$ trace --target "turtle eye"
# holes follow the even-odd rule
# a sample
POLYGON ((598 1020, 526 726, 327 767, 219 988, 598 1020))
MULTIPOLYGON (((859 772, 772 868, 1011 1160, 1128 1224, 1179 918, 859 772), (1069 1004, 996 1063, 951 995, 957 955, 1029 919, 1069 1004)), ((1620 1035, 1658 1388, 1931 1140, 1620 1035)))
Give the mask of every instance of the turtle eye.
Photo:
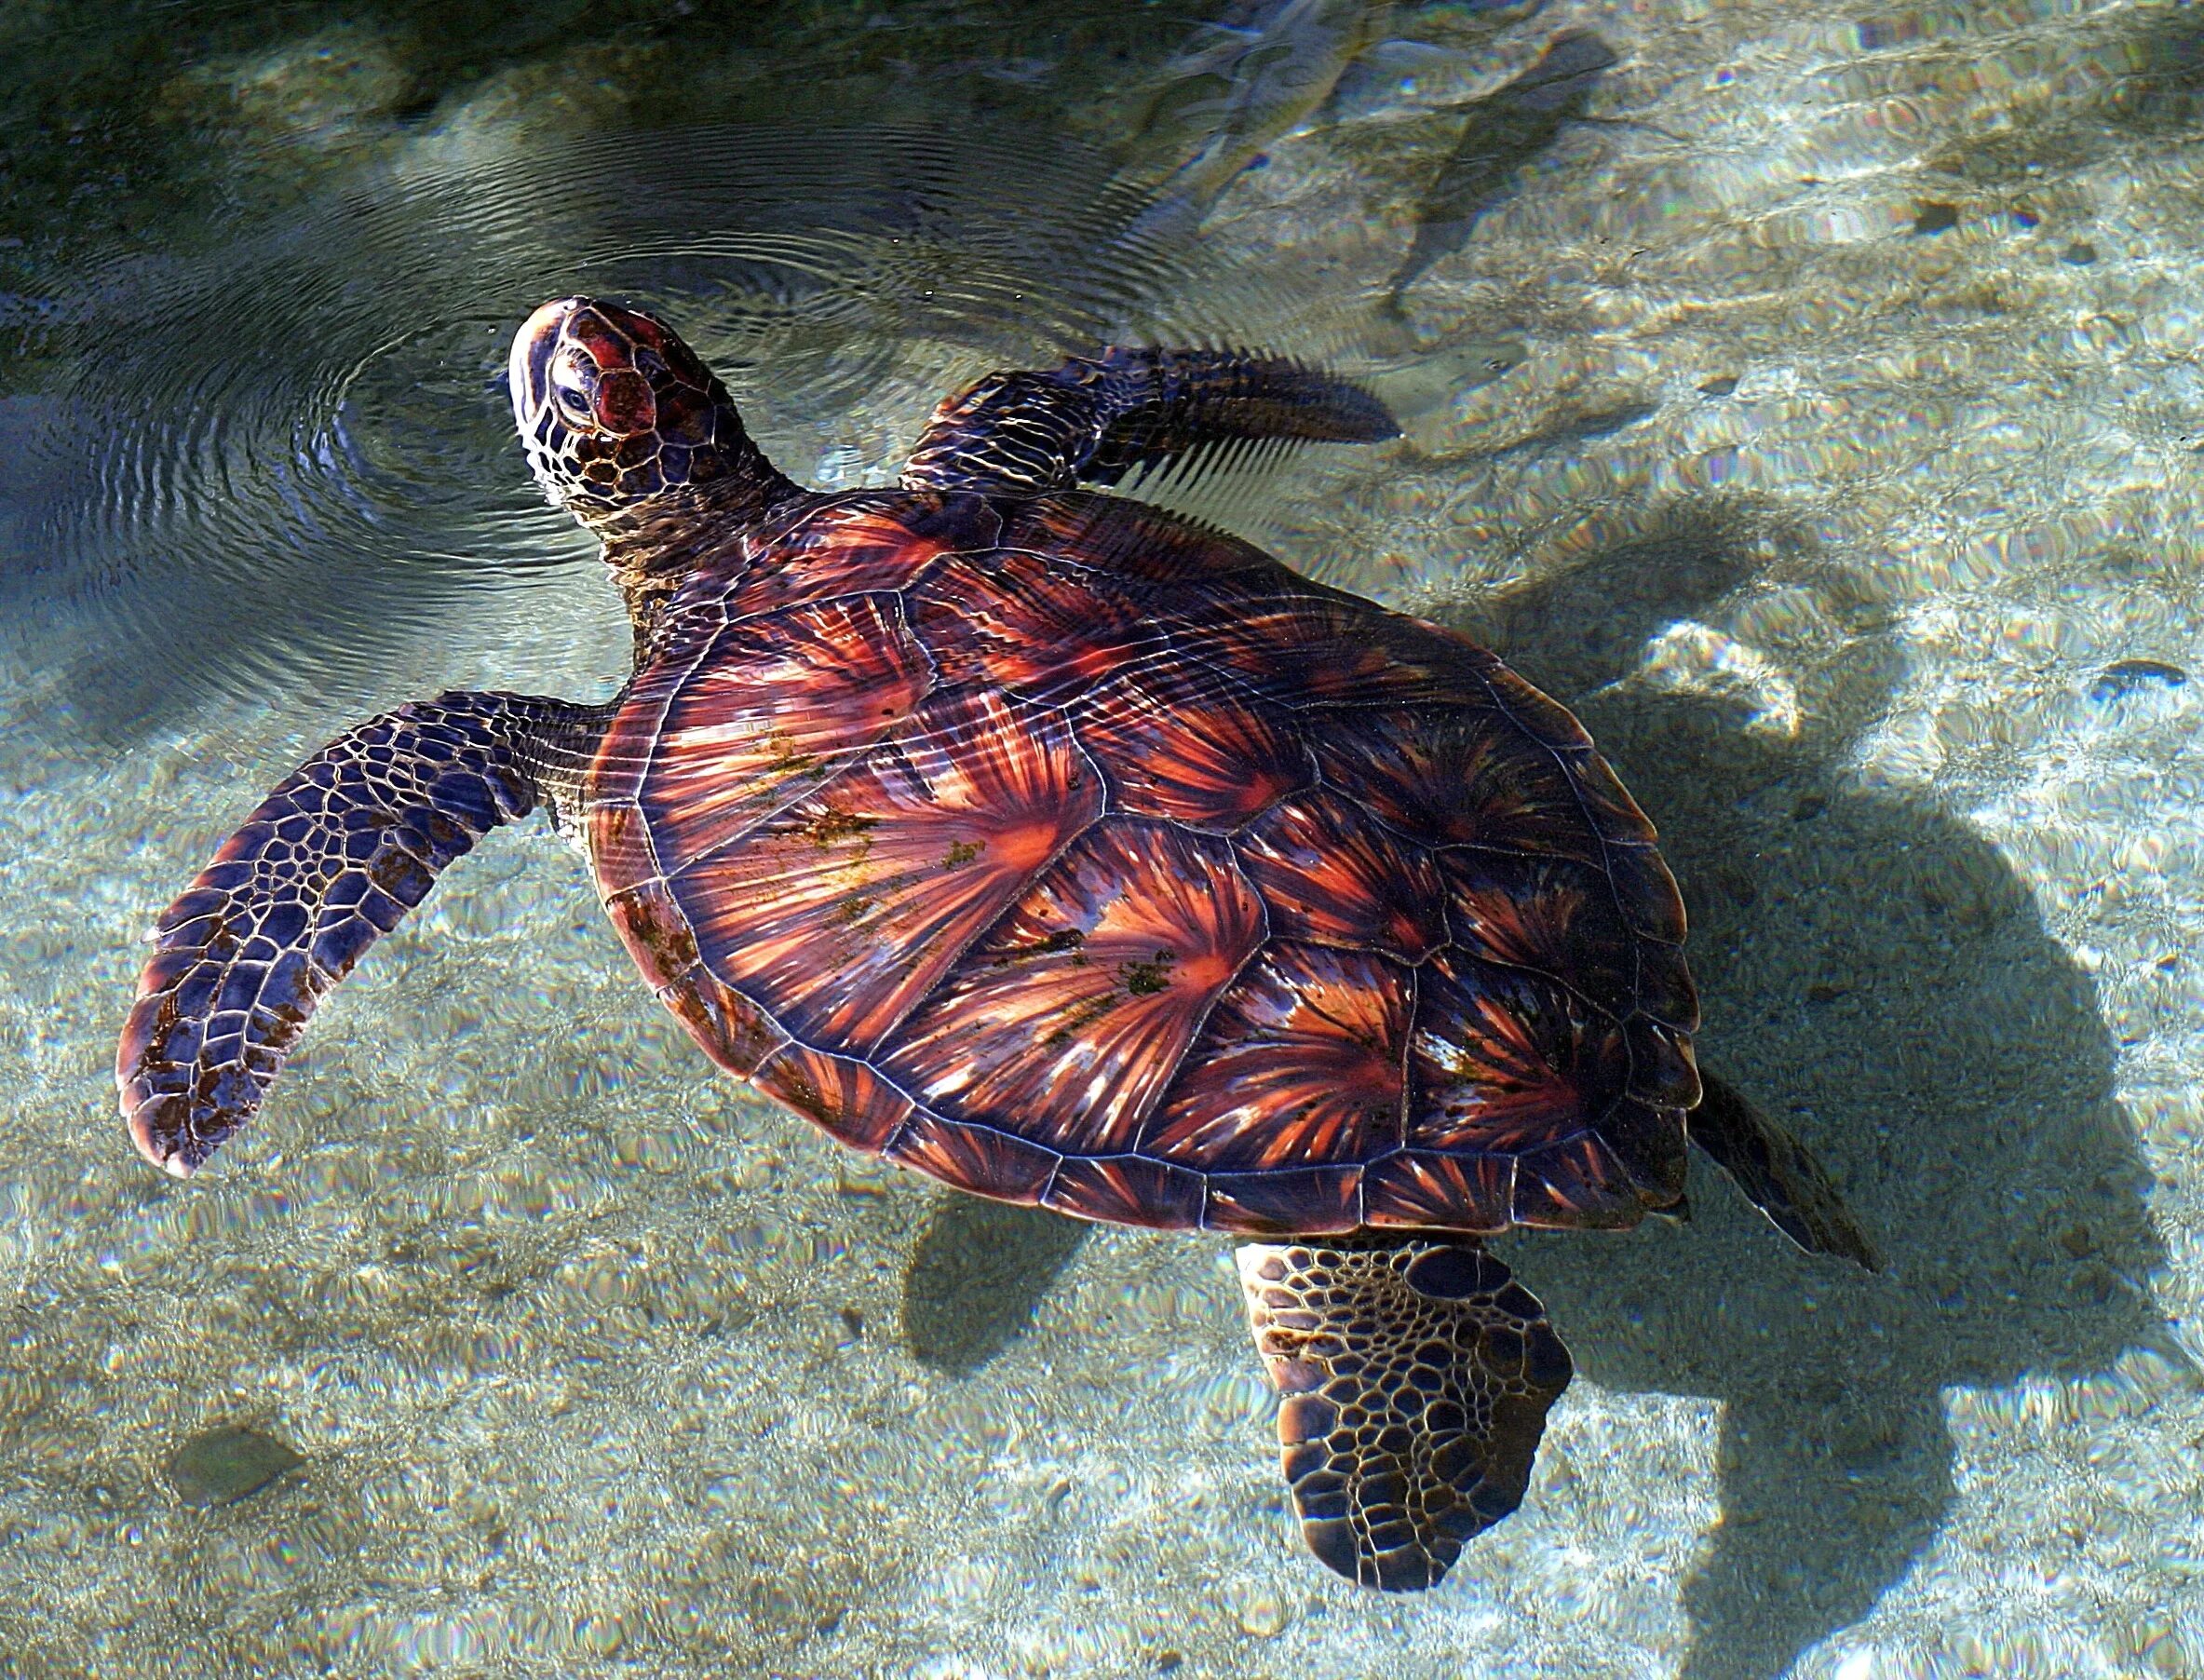
POLYGON ((569 350, 553 359, 549 375, 551 393, 563 419, 571 426, 583 428, 593 427, 594 411, 591 391, 593 371, 576 352, 569 350))

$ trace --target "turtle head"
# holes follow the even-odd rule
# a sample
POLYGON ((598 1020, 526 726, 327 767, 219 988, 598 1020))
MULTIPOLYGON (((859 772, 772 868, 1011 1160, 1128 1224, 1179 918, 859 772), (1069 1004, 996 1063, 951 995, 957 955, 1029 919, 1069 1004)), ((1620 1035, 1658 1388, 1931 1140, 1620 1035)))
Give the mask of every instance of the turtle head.
POLYGON ((542 305, 519 330, 510 354, 508 377, 516 424, 535 476, 550 499, 607 537, 654 525, 657 515, 761 505, 787 486, 751 442, 723 386, 673 332, 648 315, 599 300, 569 296, 542 305))

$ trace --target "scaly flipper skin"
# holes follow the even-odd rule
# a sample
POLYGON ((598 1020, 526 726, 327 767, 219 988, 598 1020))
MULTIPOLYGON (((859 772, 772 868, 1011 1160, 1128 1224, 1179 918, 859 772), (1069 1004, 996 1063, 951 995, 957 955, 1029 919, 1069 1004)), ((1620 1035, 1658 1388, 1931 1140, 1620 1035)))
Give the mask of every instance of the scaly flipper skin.
POLYGON ((1703 1100, 1687 1117, 1689 1139, 1717 1162, 1769 1221, 1805 1251, 1847 1257, 1870 1272, 1880 1272, 1883 1264, 1869 1237, 1847 1209, 1823 1168, 1804 1145, 1753 1105, 1737 1088, 1702 1071, 1703 1100))
POLYGON ((1278 1420, 1282 1464, 1309 1549, 1329 1567, 1359 1584, 1393 1592, 1436 1586, 1459 1556, 1465 1542, 1514 1511, 1523 1496, 1547 1412, 1573 1376, 1573 1363, 1537 1301, 1474 1241, 1419 1238, 1243 1245, 1237 1257, 1253 1335, 1270 1380, 1284 1397, 1278 1420))
POLYGON ((1112 347, 1095 359, 1070 359, 1054 371, 1014 371, 993 373, 937 408, 901 476, 910 490, 1037 495, 1083 483, 1113 484, 1137 467, 1156 464, 1204 445, 1240 440, 1377 441, 1398 436, 1398 427, 1385 406, 1365 392, 1292 360, 1226 352, 1112 347))
POLYGON ((187 1177, 250 1118, 323 995, 428 891, 440 871, 491 828, 528 814, 541 797, 569 788, 602 730, 602 710, 513 695, 450 693, 378 716, 331 743, 273 791, 163 916, 117 1050, 116 1077, 123 1110, 141 1152, 171 1173, 187 1177))

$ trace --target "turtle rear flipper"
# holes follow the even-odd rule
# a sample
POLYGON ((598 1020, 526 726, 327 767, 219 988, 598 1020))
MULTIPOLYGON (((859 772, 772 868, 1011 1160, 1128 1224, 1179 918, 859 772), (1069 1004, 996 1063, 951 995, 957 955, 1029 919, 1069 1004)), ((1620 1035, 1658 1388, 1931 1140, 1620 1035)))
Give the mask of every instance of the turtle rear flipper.
POLYGON ((1470 1538, 1514 1511, 1524 1494, 1547 1412, 1573 1375, 1572 1361, 1537 1302, 1497 1260, 1467 1239, 1360 1238, 1306 1242, 1249 1243, 1237 1253, 1251 1329, 1270 1380, 1284 1397, 1278 1418, 1282 1465, 1308 1547, 1328 1567, 1363 1585, 1402 1592, 1436 1586, 1470 1538))
POLYGON ((1844 1203, 1823 1167, 1804 1145, 1726 1082, 1700 1069, 1703 1098, 1686 1118, 1689 1139, 1711 1158, 1778 1228, 1806 1252, 1844 1256, 1873 1273, 1882 1270, 1882 1260, 1869 1237, 1844 1203))
POLYGON ((1073 358, 1051 371, 1007 371, 989 375, 937 408, 900 478, 906 489, 1036 495, 1083 483, 1113 485, 1131 471, 1210 445, 1240 441, 1378 441, 1397 436, 1399 429, 1384 404, 1357 386, 1290 359, 1232 352, 1112 347, 1094 359, 1073 358))
POLYGON ((375 717, 329 745, 269 794, 155 927, 155 946, 117 1049, 116 1077, 123 1112, 142 1154, 176 1176, 188 1176, 253 1114, 318 1002, 370 945, 426 894, 439 873, 491 828, 527 814, 546 793, 573 783, 601 726, 598 710, 512 695, 451 693, 375 717))

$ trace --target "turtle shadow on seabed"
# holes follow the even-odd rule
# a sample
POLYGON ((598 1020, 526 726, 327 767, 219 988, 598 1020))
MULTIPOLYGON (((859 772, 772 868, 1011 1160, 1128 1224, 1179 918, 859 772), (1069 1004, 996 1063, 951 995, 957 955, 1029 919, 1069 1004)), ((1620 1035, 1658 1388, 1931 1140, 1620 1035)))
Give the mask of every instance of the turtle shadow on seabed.
POLYGON ((1047 1209, 990 1202, 953 1190, 937 1195, 906 1268, 900 1317, 904 1343, 918 1362, 950 1375, 966 1375, 982 1367, 1030 1325, 1038 1306, 1080 1246, 1088 1226, 1047 1209))
MULTIPOLYGON (((1664 534, 1597 555, 1559 576, 1441 612, 1580 713, 1659 828, 1692 915, 1692 959, 1705 1005, 1702 1059, 1799 1132, 1823 1160, 1886 1258, 1883 1278, 1795 1252, 1706 1163, 1695 1161, 1689 1226, 1655 1221, 1631 1233, 1518 1234, 1499 1246, 1548 1308, 1588 1380, 1612 1389, 1705 1396, 1723 1402, 1718 1525, 1683 1596, 1694 1628, 1685 1680, 1773 1680, 1806 1647, 1859 1619, 1935 1538, 1953 1497, 1953 1447, 1940 1409, 1945 1387, 2009 1384, 2025 1372, 2097 1373, 2135 1347, 2171 1348, 2161 1320, 2134 1282, 2166 1259, 2141 1199, 2146 1175, 2134 1134, 2113 1095, 2113 1049, 2088 980, 2044 930, 2025 887, 1982 839, 1927 803, 1860 789, 1848 777, 1849 748, 1888 698, 1898 657, 1873 601, 1745 504, 1720 501, 1670 509, 1664 534), (1752 730, 1740 706, 1625 684, 1650 638, 1756 580, 1805 588, 1848 632, 1847 650, 1805 697, 1795 735, 1752 730)), ((904 1335, 915 1358, 954 1375, 976 1370, 1018 1335, 1080 1241, 1081 1227, 1056 1215, 947 1195, 934 1205, 905 1278, 904 1335)))
MULTIPOLYGON (((1693 966, 1704 996, 1703 1060, 1794 1128, 1822 1158, 1887 1258, 1882 1279, 1794 1252, 1705 1162, 1694 1162, 1690 1227, 1655 1222, 1622 1238, 1544 1233, 1504 1242, 1505 1255, 1545 1303, 1589 1379, 1610 1389, 1703 1395, 1723 1401, 1718 1527, 1683 1596, 1693 1625, 1687 1680, 1764 1680, 1786 1671, 1804 1648, 1859 1619, 1934 1538, 1954 1496, 1953 1452, 1939 1397, 1949 1385, 2008 1385, 2026 1372, 2098 1373, 2138 1346, 2178 1355, 2138 1280, 2166 1259, 2141 1199, 2147 1178, 2134 1133, 2113 1094, 2114 1049, 2088 980, 2043 928, 2026 888, 1983 840, 1923 800, 1863 790, 1847 777, 1848 750, 1890 692, 1895 644, 1855 604, 1851 650, 1806 700, 1796 735, 1751 730, 1739 707, 1622 683, 1648 640, 1767 566, 1765 534, 1748 508, 1675 509, 1670 535, 1606 552, 1558 578, 1479 606, 1460 623, 1580 713, 1658 827, 1691 914, 1693 966)), ((1795 544, 1787 563, 1810 579, 1819 562, 1795 544)))

